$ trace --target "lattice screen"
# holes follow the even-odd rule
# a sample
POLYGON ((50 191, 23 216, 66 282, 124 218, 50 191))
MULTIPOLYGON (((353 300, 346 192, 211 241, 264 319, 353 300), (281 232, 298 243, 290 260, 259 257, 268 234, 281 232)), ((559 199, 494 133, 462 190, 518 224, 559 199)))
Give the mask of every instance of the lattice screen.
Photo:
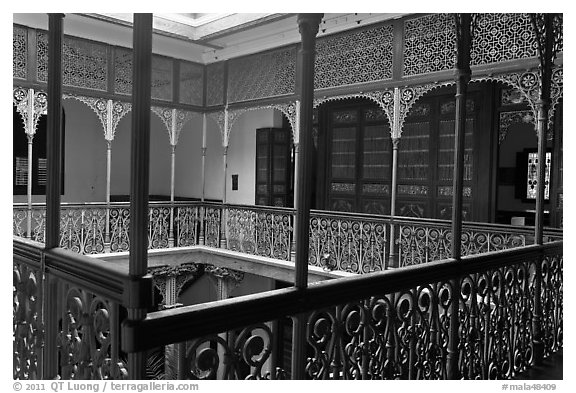
POLYGON ((207 66, 206 70, 207 86, 206 106, 222 105, 224 102, 224 63, 215 63, 207 66))
POLYGON ((114 55, 115 81, 114 79, 114 92, 120 94, 131 95, 132 91, 132 53, 129 49, 115 48, 114 55))
POLYGON ((518 14, 502 13, 492 14, 486 13, 479 16, 475 32, 471 55, 471 65, 487 64, 512 60, 528 58, 537 56, 537 43, 535 39, 532 25, 528 14, 518 14))
POLYGON ((426 74, 426 73, 453 69, 455 63, 456 49, 455 45, 456 41, 454 20, 452 15, 448 14, 434 14, 407 20, 404 23, 405 43, 403 73, 406 76, 426 74))
MULTIPOLYGON (((65 37, 63 41, 62 54, 63 84, 67 86, 79 87, 94 90, 103 91, 107 91, 108 77, 107 54, 106 45, 84 40, 65 37)), ((44 32, 38 32, 37 39, 37 77, 39 82, 47 82, 48 66, 48 35, 44 32)))
POLYGON ((203 105, 203 88, 204 68, 202 65, 183 61, 180 64, 179 89, 180 93, 179 98, 180 103, 200 106, 203 105))
POLYGON ((357 32, 318 39, 316 47, 315 74, 314 88, 318 89, 390 79, 392 78, 393 52, 393 25, 386 25, 357 32))
POLYGON ((152 60, 152 75, 151 98, 166 101, 171 101, 173 94, 173 60, 169 58, 153 55, 152 60))
POLYGON ((26 79, 27 77, 27 29, 15 26, 13 28, 13 78, 26 79))
POLYGON ((228 85, 228 102, 238 102, 262 98, 293 94, 295 89, 295 82, 296 68, 295 64, 296 52, 295 46, 288 48, 247 57, 231 60, 229 64, 228 85))

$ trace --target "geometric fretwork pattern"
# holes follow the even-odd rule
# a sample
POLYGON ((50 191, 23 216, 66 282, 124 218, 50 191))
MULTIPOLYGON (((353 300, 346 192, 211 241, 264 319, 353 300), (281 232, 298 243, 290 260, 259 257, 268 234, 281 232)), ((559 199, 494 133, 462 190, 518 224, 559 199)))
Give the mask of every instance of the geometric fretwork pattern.
POLYGON ((405 39, 403 73, 404 76, 418 75, 439 71, 453 69, 455 64, 456 44, 455 24, 453 15, 449 14, 433 14, 405 21, 404 26, 405 39))
POLYGON ((204 68, 202 65, 188 62, 180 61, 180 74, 179 99, 180 103, 200 106, 203 105, 203 78, 204 74, 203 72, 204 68))
POLYGON ((152 56, 152 77, 151 94, 152 98, 165 101, 172 101, 173 87, 172 79, 173 74, 172 59, 158 56, 152 56))
POLYGON ((319 39, 316 48, 315 73, 314 88, 318 89, 384 80, 392 78, 393 52, 393 24, 343 35, 319 39))
POLYGON ((479 15, 477 24, 474 34, 473 43, 471 53, 471 65, 488 64, 493 63, 534 57, 537 56, 537 44, 529 16, 528 14, 494 13, 484 13, 479 15))
POLYGON ((120 94, 131 95, 132 91, 132 54, 131 50, 127 49, 115 48, 114 51, 114 93, 120 94))
POLYGON ((206 104, 207 106, 222 105, 224 102, 224 63, 222 62, 208 65, 206 69, 207 77, 207 83, 206 104))
POLYGON ((26 29, 14 26, 13 29, 13 78, 27 79, 27 31, 26 29))
POLYGON ((272 97, 294 93, 296 69, 295 63, 296 55, 295 46, 283 49, 252 56, 231 60, 229 65, 228 84, 228 102, 238 102, 261 98, 272 97))
MULTIPOLYGON (((73 39, 65 37, 63 40, 62 51, 62 71, 63 85, 78 87, 94 90, 103 91, 107 91, 108 78, 107 53, 105 45, 78 39, 73 39)), ((37 73, 38 81, 47 82, 48 66, 48 37, 47 33, 39 32, 37 46, 38 50, 37 69, 37 73)))

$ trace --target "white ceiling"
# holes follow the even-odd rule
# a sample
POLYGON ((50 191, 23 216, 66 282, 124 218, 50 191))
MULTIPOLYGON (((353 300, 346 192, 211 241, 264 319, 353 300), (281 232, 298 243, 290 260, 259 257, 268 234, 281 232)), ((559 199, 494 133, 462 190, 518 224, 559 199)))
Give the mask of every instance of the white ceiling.
MULTIPOLYGON (((297 24, 297 14, 281 13, 206 13, 202 14, 182 13, 155 13, 153 25, 154 29, 153 52, 159 54, 202 63, 211 63, 294 43, 301 41, 297 24)), ((65 14, 63 31, 67 34, 127 47, 132 47, 132 14, 109 13, 93 14, 65 14)), ((325 13, 318 36, 322 36, 400 17, 406 14, 400 13, 325 13)), ((47 14, 13 14, 13 22, 31 27, 47 29, 47 14)))

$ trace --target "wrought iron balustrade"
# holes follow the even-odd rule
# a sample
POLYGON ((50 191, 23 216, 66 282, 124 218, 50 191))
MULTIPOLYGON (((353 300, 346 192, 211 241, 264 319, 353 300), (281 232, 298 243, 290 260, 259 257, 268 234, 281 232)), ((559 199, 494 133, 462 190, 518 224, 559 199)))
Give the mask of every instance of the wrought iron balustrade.
MULTIPOLYGON (((451 257, 451 247, 452 237, 450 220, 418 219, 403 217, 394 217, 394 221, 400 230, 397 240, 399 266, 406 266, 430 262, 451 257)), ((494 251, 498 251, 533 244, 534 227, 520 227, 508 225, 485 223, 464 222, 462 226, 461 247, 462 255, 472 255, 494 251)), ((545 232, 545 241, 562 240, 562 230, 547 228, 545 232)))
MULTIPOLYGON (((451 226, 449 221, 320 211, 311 211, 310 223, 309 264, 332 270, 339 270, 356 273, 366 273, 385 269, 389 266, 409 266, 451 257, 451 226), (395 240, 390 244, 390 226, 395 226, 395 240), (393 254, 399 261, 389 259, 393 254)), ((293 239, 294 209, 256 206, 226 205, 207 202, 150 202, 149 207, 149 222, 148 239, 149 249, 198 245, 225 248, 249 254, 290 260, 295 248, 293 239)), ((61 247, 85 254, 128 251, 130 247, 129 232, 130 211, 128 203, 91 204, 62 204, 61 221, 61 247)), ((524 246, 533 242, 533 228, 494 224, 464 222, 462 232, 462 255, 469 255, 524 246)), ((34 204, 31 209, 22 204, 15 204, 13 211, 13 235, 44 242, 45 205, 34 204)), ((562 230, 548 228, 544 231, 546 241, 562 239, 562 230)))
MULTIPOLYGON (((305 315, 306 355, 292 364, 305 368, 307 379, 508 379, 517 376, 531 366, 542 353, 545 358, 563 347, 563 262, 562 241, 540 246, 530 246, 466 257, 461 261, 447 260, 367 275, 361 275, 322 282, 304 289, 289 288, 215 302, 209 307, 197 305, 151 313, 139 326, 139 338, 123 343, 125 351, 140 351, 156 346, 185 342, 179 378, 263 379, 290 377, 290 372, 281 368, 282 353, 275 353, 270 338, 280 332, 274 328, 285 316, 305 315)), ((285 364, 293 359, 283 359, 285 364)))
POLYGON ((284 208, 254 207, 232 205, 226 205, 225 210, 226 234, 227 248, 234 251, 238 251, 253 255, 259 255, 284 260, 290 260, 293 234, 293 209, 284 208))
POLYGON ((34 241, 15 239, 13 250, 13 324, 14 346, 13 375, 15 379, 118 379, 127 378, 126 363, 120 353, 120 307, 125 297, 125 289, 128 276, 118 269, 107 267, 95 259, 62 249, 43 250, 43 245, 34 241))
POLYGON ((311 213, 310 222, 309 264, 333 270, 339 270, 356 273, 366 273, 386 269, 387 253, 387 228, 389 219, 365 215, 315 211, 311 213))

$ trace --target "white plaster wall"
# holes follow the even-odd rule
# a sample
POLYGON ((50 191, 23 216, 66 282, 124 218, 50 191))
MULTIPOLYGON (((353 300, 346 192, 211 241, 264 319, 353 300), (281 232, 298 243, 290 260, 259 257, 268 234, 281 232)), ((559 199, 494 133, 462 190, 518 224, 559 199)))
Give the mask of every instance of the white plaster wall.
POLYGON ((111 195, 129 195, 130 189, 130 157, 131 113, 129 112, 121 119, 116 128, 114 139, 112 143, 111 160, 111 195))
MULTIPOLYGON (((61 198, 61 202, 104 202, 106 186, 106 143, 102 126, 96 114, 85 104, 74 99, 65 99, 62 104, 65 112, 64 151, 64 193, 61 198)), ((14 195, 12 200, 16 203, 27 201, 27 195, 14 195)), ((33 195, 33 202, 45 203, 45 195, 33 195)))
POLYGON ((226 195, 227 203, 236 204, 244 204, 253 205, 255 202, 255 169, 256 143, 256 129, 270 127, 282 127, 282 113, 273 109, 263 109, 247 112, 238 118, 231 129, 228 154, 228 167, 226 183, 227 190, 226 195), (232 190, 232 174, 239 174, 238 186, 238 190, 232 190))
POLYGON ((162 200, 170 201, 171 172, 171 153, 170 140, 168 130, 157 114, 152 114, 150 125, 150 162, 149 195, 160 195, 166 197, 162 200))
POLYGON ((64 181, 65 193, 62 198, 62 202, 104 202, 106 187, 106 142, 102 125, 97 116, 88 106, 74 99, 65 99, 63 103, 65 114, 65 161, 64 166, 65 170, 64 181))
POLYGON ((223 193, 223 153, 222 140, 220 130, 216 122, 207 115, 207 141, 206 164, 206 174, 205 199, 212 199, 221 200, 223 193))
POLYGON ((201 198, 202 194, 202 115, 195 116, 185 124, 180 134, 176 150, 175 191, 175 196, 180 197, 188 197, 201 198))
MULTIPOLYGON (((149 194, 154 195, 166 195, 169 201, 170 189, 171 153, 168 133, 166 127, 156 114, 151 114, 150 131, 150 169, 149 194)), ((112 144, 111 183, 111 195, 129 195, 130 189, 131 121, 131 113, 127 113, 117 126, 114 140, 112 144)))

